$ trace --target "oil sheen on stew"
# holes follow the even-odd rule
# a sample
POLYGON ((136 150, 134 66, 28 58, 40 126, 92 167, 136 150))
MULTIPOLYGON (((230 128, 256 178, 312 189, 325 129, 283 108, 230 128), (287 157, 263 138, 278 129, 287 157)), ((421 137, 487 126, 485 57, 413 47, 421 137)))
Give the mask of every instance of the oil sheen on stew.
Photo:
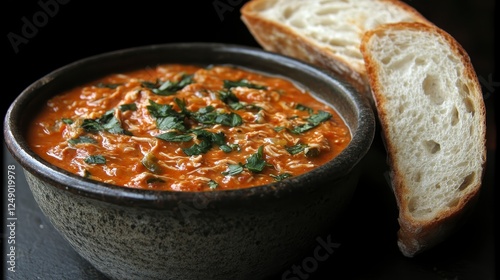
POLYGON ((182 191, 209 191, 252 187, 286 179, 309 171, 331 160, 345 148, 351 139, 351 132, 337 112, 288 80, 278 76, 269 76, 234 66, 220 65, 205 67, 190 65, 167 64, 125 73, 114 74, 55 96, 47 102, 31 124, 28 137, 31 148, 47 161, 61 168, 88 178, 130 188, 182 191))

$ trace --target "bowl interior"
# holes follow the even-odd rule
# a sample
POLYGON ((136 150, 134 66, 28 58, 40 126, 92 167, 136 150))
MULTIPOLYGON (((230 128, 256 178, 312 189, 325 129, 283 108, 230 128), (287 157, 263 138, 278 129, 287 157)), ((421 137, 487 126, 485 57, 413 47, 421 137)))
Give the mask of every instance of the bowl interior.
POLYGON ((48 164, 30 150, 25 139, 25 130, 33 115, 26 112, 36 112, 39 106, 51 97, 73 87, 99 78, 107 74, 126 71, 166 63, 194 64, 204 66, 215 64, 229 64, 272 75, 282 76, 293 81, 298 85, 332 106, 344 119, 352 132, 352 140, 346 149, 334 159, 323 166, 298 177, 268 185, 245 189, 210 192, 214 199, 275 195, 304 190, 307 187, 300 183, 319 176, 342 176, 348 173, 367 152, 372 142, 375 127, 374 116, 367 100, 341 79, 324 72, 315 67, 297 60, 251 47, 213 43, 179 43, 173 44, 157 45, 121 50, 91 57, 78 61, 56 70, 32 84, 16 99, 8 111, 5 119, 4 134, 8 149, 24 168, 42 177, 55 185, 73 192, 103 200, 148 205, 153 200, 157 206, 167 201, 196 194, 188 192, 171 192, 131 189, 88 180, 48 164))

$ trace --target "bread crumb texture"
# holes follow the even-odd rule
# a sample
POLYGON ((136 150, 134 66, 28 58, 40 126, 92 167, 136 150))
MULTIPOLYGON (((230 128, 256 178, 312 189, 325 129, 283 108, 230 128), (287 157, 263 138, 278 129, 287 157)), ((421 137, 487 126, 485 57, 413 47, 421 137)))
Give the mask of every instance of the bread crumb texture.
POLYGON ((379 63, 378 84, 385 100, 380 105, 386 114, 386 135, 392 147, 399 147, 393 151, 393 160, 403 184, 407 188, 404 199, 408 202, 405 211, 417 220, 426 220, 435 217, 438 212, 459 206, 461 200, 480 183, 483 163, 483 130, 480 101, 472 92, 476 89, 473 77, 467 74, 466 67, 457 54, 441 35, 415 30, 406 30, 402 32, 386 30, 374 35, 370 40, 370 52, 373 59, 379 63))
POLYGON ((363 58, 359 49, 361 39, 365 31, 372 29, 382 24, 387 23, 407 21, 412 22, 416 20, 415 15, 397 5, 390 5, 383 1, 363 0, 324 0, 320 1, 298 0, 276 0, 259 2, 262 4, 255 8, 262 17, 278 22, 293 29, 297 33, 312 41, 317 45, 327 50, 354 65, 356 69, 363 69, 364 65, 363 58))

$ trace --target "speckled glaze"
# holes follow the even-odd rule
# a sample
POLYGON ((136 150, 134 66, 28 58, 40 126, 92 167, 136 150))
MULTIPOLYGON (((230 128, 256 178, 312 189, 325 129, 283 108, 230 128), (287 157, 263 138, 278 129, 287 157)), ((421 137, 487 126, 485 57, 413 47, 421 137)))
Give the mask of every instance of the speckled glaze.
POLYGON ((349 202, 354 192, 359 174, 356 167, 371 145, 375 128, 374 116, 368 102, 341 80, 314 67, 296 60, 257 49, 240 46, 204 43, 188 43, 149 46, 118 51, 84 59, 54 71, 30 86, 16 99, 7 113, 4 124, 4 135, 7 146, 13 156, 23 167, 30 187, 35 199, 43 212, 57 229, 80 255, 111 279, 259 279, 280 272, 313 243, 324 230, 332 228, 332 224, 349 202), (159 63, 232 64, 267 73, 288 77, 332 105, 344 118, 353 133, 351 144, 332 161, 306 174, 268 185, 239 190, 204 192, 163 192, 124 188, 82 178, 48 164, 30 150, 24 138, 24 130, 31 117, 23 112, 35 110, 38 104, 69 87, 86 82, 113 71, 132 69, 159 63))

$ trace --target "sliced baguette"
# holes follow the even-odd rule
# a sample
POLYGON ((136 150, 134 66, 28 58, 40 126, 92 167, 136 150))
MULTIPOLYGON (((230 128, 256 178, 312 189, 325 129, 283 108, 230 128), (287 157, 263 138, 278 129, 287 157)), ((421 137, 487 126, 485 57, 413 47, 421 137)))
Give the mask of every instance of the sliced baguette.
POLYGON ((402 21, 431 23, 415 10, 402 2, 394 0, 254 0, 246 3, 241 9, 241 18, 255 39, 264 49, 297 58, 316 65, 340 75, 354 85, 362 93, 370 94, 363 59, 360 50, 361 39, 365 31, 372 29, 382 24, 402 21))
POLYGON ((481 88, 469 57, 462 47, 446 32, 436 27, 417 23, 398 23, 385 25, 367 32, 362 40, 361 49, 365 63, 386 146, 391 173, 391 179, 399 210, 398 246, 405 256, 411 257, 432 247, 444 240, 465 220, 479 193, 486 159, 485 135, 486 131, 485 110, 481 88))

